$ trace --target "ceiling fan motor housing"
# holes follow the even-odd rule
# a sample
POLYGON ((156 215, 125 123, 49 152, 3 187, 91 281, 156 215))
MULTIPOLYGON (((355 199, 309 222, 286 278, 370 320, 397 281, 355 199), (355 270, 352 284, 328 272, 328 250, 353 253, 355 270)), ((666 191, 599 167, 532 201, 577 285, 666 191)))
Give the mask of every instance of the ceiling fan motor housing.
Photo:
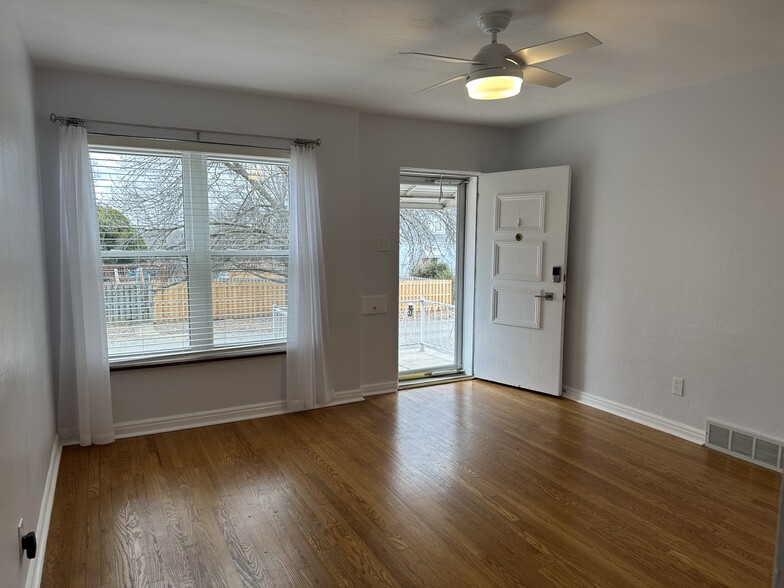
POLYGON ((509 76, 523 78, 523 74, 519 65, 507 59, 507 55, 511 52, 510 48, 504 44, 498 43, 491 43, 482 47, 478 53, 473 57, 473 60, 481 63, 471 64, 469 73, 467 77, 467 81, 488 77, 499 76, 509 76))

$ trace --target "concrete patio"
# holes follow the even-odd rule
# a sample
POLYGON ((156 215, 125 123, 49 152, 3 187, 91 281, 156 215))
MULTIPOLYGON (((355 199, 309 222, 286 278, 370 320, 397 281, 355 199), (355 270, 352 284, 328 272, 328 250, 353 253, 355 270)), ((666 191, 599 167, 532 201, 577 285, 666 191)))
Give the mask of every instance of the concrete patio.
POLYGON ((423 371, 444 366, 449 366, 454 364, 454 355, 445 352, 429 349, 425 349, 421 351, 419 347, 399 349, 399 372, 423 371))

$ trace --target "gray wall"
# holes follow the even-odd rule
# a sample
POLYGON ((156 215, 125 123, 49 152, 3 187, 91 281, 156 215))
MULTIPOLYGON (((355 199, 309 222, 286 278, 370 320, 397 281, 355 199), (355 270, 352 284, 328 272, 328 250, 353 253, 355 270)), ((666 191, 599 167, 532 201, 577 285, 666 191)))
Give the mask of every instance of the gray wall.
POLYGON ((0 554, 0 584, 10 587, 23 585, 29 568, 29 560, 19 561, 16 528, 20 517, 24 517, 26 530, 36 529, 55 434, 47 333, 47 311, 43 245, 30 68, 25 50, 11 18, 0 5, 0 427, 0 554))
POLYGON ((519 168, 572 164, 573 182, 564 381, 567 386, 702 429, 708 416, 784 440, 784 332, 782 252, 784 248, 782 174, 784 167, 784 66, 697 85, 598 110, 563 117, 517 130, 515 162, 519 168), (673 375, 685 378, 685 396, 676 398, 670 392, 673 375))
MULTIPOLYGON (((35 78, 41 157, 41 175, 48 253, 56 255, 58 226, 56 200, 57 188, 56 127, 47 121, 49 112, 90 118, 290 136, 319 137, 324 141, 318 152, 320 171, 319 185, 324 203, 324 241, 331 336, 331 345, 335 387, 339 392, 359 389, 359 283, 355 276, 359 261, 358 113, 351 109, 299 101, 119 78, 39 69, 35 78)), ((217 383, 214 378, 204 378, 205 367, 190 365, 116 372, 112 376, 115 423, 245 405, 281 399, 285 367, 279 356, 262 356, 251 359, 227 361, 229 379, 217 383)), ((50 280, 56 276, 57 268, 50 263, 50 280)))
MULTIPOLYGON (((784 286, 777 255, 784 243, 778 226, 784 207, 776 171, 783 164, 784 121, 777 104, 784 88, 784 68, 775 68, 648 97, 634 102, 552 120, 515 131, 427 122, 359 113, 351 109, 280 98, 53 70, 38 70, 36 80, 47 235, 56 235, 54 126, 45 121, 49 111, 95 118, 320 137, 321 190, 324 196, 328 291, 336 390, 349 391, 395 381, 397 372, 396 315, 359 315, 361 294, 396 296, 397 254, 375 252, 375 237, 398 237, 397 176, 400 167, 481 171, 572 164, 574 176, 565 362, 566 385, 702 429, 707 415, 779 438, 784 437, 784 425, 777 417, 784 409, 784 397, 780 394, 783 314, 778 307, 784 286), (669 394, 673 375, 687 379, 683 399, 669 394)), ((233 379, 218 392, 201 367, 185 366, 114 373, 115 421, 119 422, 281 399, 284 383, 281 356, 227 362, 233 379)))
MULTIPOLYGON (((399 227, 399 175, 401 167, 422 169, 485 172, 507 170, 512 164, 511 149, 512 131, 497 128, 429 122, 362 114, 360 118, 361 219, 362 291, 366 294, 384 294, 396 301, 398 290, 398 257, 396 253, 399 227), (376 236, 391 237, 396 246, 391 253, 376 252, 376 236)), ((362 383, 397 381, 397 315, 393 313, 362 316, 362 383)))
MULTIPOLYGON (((393 303, 388 315, 360 316, 361 294, 386 294, 391 302, 397 298, 397 253, 375 253, 375 236, 385 236, 397 241, 399 168, 403 166, 477 170, 504 169, 511 161, 512 131, 361 115, 352 109, 281 98, 112 77, 41 69, 36 72, 37 119, 39 123, 43 193, 48 252, 56 254, 57 215, 56 210, 56 128, 46 120, 50 112, 89 118, 319 138, 324 142, 318 150, 321 194, 323 199, 325 252, 331 338, 329 347, 336 391, 347 392, 397 382, 397 326, 393 303)), ((112 374, 115 423, 281 400, 284 388, 285 360, 279 355, 206 364, 121 371, 112 374)))

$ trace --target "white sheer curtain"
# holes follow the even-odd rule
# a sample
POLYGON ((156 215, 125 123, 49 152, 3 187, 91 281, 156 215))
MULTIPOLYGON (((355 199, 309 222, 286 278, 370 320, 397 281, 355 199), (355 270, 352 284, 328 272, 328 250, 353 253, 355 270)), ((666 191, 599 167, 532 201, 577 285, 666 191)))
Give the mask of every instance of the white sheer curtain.
POLYGON ((287 371, 286 385, 288 410, 301 410, 327 405, 332 401, 333 390, 326 350, 326 340, 328 336, 327 302, 323 261, 322 239, 315 150, 313 146, 295 145, 292 149, 290 176, 290 250, 289 263, 287 349, 286 361, 287 371))
POLYGON ((60 324, 58 408, 58 432, 64 441, 77 441, 82 445, 110 443, 114 438, 101 268, 97 213, 86 132, 84 128, 64 125, 60 130, 60 324))

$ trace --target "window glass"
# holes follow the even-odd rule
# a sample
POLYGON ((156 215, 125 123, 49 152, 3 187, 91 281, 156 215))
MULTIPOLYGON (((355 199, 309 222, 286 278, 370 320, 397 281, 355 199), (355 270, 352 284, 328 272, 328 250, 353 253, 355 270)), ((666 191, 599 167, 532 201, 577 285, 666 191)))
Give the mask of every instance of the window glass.
POLYGON ((268 344, 285 341, 288 269, 288 160, 280 159, 208 155, 198 152, 131 149, 93 146, 91 153, 99 227, 108 343, 110 360, 122 360, 268 344))
POLYGON ((288 164, 260 161, 218 158, 210 158, 208 162, 209 209, 211 249, 220 250, 288 250, 289 208, 289 185, 288 164))

